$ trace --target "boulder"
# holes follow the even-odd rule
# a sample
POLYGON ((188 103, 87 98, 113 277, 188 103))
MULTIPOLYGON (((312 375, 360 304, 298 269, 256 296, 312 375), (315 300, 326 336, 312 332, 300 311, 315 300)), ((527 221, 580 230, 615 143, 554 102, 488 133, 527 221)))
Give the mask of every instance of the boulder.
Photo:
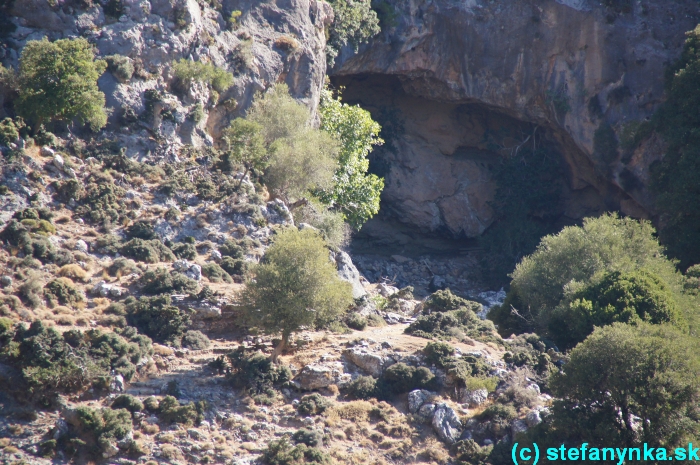
POLYGON ((384 283, 380 283, 378 286, 378 290, 380 294, 384 297, 389 297, 399 292, 399 289, 393 286, 388 285, 384 283))
POLYGON ((418 389, 418 390, 411 391, 408 395, 408 408, 410 413, 417 413, 421 406, 431 397, 436 394, 426 390, 422 390, 418 389))
POLYGON ((5 275, 0 278, 0 285, 2 285, 4 287, 8 287, 12 285, 13 281, 12 277, 10 276, 5 275))
POLYGON ((534 409, 529 412, 528 412, 525 418, 525 421, 528 427, 533 427, 537 425, 542 422, 542 421, 539 410, 534 409))
POLYGON ((200 265, 196 264, 192 264, 189 268, 185 273, 186 276, 199 282, 202 278, 202 270, 200 265))
POLYGON ((51 147, 45 146, 40 149, 40 154, 45 157, 53 157, 55 156, 55 152, 51 147))
POLYGON ((88 245, 84 240, 80 239, 81 240, 76 241, 74 248, 76 251, 84 253, 88 253, 89 249, 88 245))
POLYGON ((327 366, 317 365, 306 365, 294 379, 295 384, 302 390, 314 390, 327 387, 332 384, 334 384, 333 370, 327 366))
POLYGON ((381 375, 383 371, 388 365, 393 363, 393 360, 387 357, 370 351, 369 349, 361 347, 353 347, 344 351, 343 354, 348 360, 368 374, 377 377, 381 375))
POLYGON ((444 403, 436 405, 432 421, 433 428, 437 435, 445 442, 449 444, 455 443, 460 437, 462 433, 462 424, 460 419, 456 412, 444 403))
POLYGON ((467 404, 470 408, 474 408, 479 406, 483 404, 487 400, 488 396, 488 391, 485 389, 476 389, 478 390, 471 391, 465 390, 462 394, 460 401, 465 404, 467 404))
POLYGON ((358 299, 363 297, 367 294, 360 280, 360 274, 359 272, 353 263, 351 257, 345 252, 341 251, 336 253, 334 258, 335 260, 338 272, 338 276, 343 280, 349 282, 352 286, 353 299, 358 299))
POLYGON ((433 417, 436 409, 436 405, 432 403, 424 403, 420 408, 417 413, 418 417, 424 422, 430 422, 433 417))
POLYGON ((56 153, 53 159, 53 164, 57 169, 62 170, 64 169, 65 163, 65 162, 62 156, 56 153))
POLYGON ((114 375, 110 384, 110 390, 113 392, 123 392, 125 389, 125 383, 124 379, 122 375, 116 374, 118 375, 114 375))

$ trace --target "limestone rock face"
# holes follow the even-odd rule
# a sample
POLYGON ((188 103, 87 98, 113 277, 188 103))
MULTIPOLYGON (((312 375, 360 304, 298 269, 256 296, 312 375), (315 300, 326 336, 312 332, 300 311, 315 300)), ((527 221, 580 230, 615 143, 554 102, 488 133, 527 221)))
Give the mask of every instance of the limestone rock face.
POLYGON ((452 1, 412 2, 401 0, 393 3, 397 13, 396 26, 384 31, 354 56, 348 49, 337 60, 332 74, 337 83, 346 86, 345 100, 362 102, 373 114, 389 123, 394 134, 391 150, 384 150, 376 167, 386 179, 382 210, 394 218, 427 232, 444 232, 454 236, 477 237, 494 221, 490 205, 495 189, 488 166, 533 137, 556 148, 565 163, 567 190, 561 215, 578 218, 614 208, 635 217, 648 217, 654 214, 648 188, 649 166, 663 154, 663 144, 652 138, 631 154, 624 154, 621 148, 612 161, 602 159, 594 144, 596 130, 610 125, 619 137, 626 123, 648 119, 663 100, 664 74, 667 65, 679 57, 686 33, 700 21, 700 13, 694 0, 629 2, 629 8, 608 7, 598 0, 452 1))

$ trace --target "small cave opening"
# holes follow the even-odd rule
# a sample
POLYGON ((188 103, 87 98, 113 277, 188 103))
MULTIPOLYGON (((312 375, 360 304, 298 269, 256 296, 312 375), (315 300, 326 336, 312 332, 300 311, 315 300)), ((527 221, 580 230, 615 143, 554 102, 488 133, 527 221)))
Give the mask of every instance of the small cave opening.
MULTIPOLYGON (((385 143, 370 154, 370 171, 385 179, 380 212, 352 237, 351 250, 354 256, 394 257, 394 261, 417 260, 426 257, 464 258, 465 279, 477 287, 491 288, 507 283, 507 277, 521 257, 533 251, 542 236, 558 231, 564 226, 615 208, 608 194, 594 183, 581 182, 580 170, 595 171, 585 157, 568 146, 566 137, 547 125, 521 120, 500 110, 475 101, 444 101, 417 94, 415 85, 406 86, 397 75, 370 75, 332 76, 333 87, 342 90, 343 102, 365 108, 383 126, 381 135, 385 143)), ((373 280, 388 276, 392 271, 391 267, 369 274, 373 280)))

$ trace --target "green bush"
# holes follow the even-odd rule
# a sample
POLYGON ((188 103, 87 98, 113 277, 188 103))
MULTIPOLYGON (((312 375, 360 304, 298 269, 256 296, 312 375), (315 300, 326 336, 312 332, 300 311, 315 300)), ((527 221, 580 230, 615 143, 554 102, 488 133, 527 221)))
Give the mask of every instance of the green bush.
POLYGON ((365 330, 368 324, 367 319, 358 313, 351 313, 346 317, 345 322, 348 327, 356 330, 361 331, 365 330))
POLYGON ((219 247, 218 251, 225 257, 230 257, 234 259, 240 259, 244 258, 247 252, 247 248, 243 242, 239 243, 236 241, 231 239, 227 239, 224 244, 219 247))
POLYGON ((171 305, 171 299, 168 294, 154 297, 141 297, 137 299, 131 296, 125 301, 129 324, 134 326, 150 337, 159 342, 169 342, 178 344, 185 330, 190 323, 190 319, 188 315, 177 307, 171 305))
POLYGON ((347 385, 347 393, 349 397, 357 399, 369 399, 378 395, 377 380, 371 376, 360 376, 347 385))
POLYGON ((133 260, 122 257, 118 257, 112 262, 108 268, 109 273, 113 276, 122 277, 130 274, 135 272, 139 269, 136 264, 133 260))
POLYGON ((682 327, 685 319, 679 310, 672 294, 662 280, 654 274, 644 270, 638 270, 629 273, 613 272, 604 277, 601 281, 591 285, 562 302, 553 312, 549 326, 549 336, 563 349, 571 349, 593 332, 594 327, 601 327, 617 322, 636 324, 642 321, 654 324, 666 323, 670 322, 682 327))
POLYGON ((421 315, 404 330, 405 333, 420 337, 431 339, 438 338, 449 338, 456 337, 461 340, 467 337, 485 342, 490 342, 501 343, 500 337, 496 334, 494 324, 490 321, 485 321, 476 316, 473 311, 462 307, 461 309, 453 311, 438 313, 431 313, 427 315, 421 315))
POLYGON ((77 304, 82 303, 85 299, 81 291, 78 290, 68 278, 58 278, 49 282, 44 288, 44 295, 51 306, 54 306, 58 304, 68 306, 74 306, 77 304))
POLYGON ((322 445, 324 437, 320 431, 310 429, 302 428, 294 433, 292 436, 292 440, 296 444, 303 444, 310 447, 316 447, 322 445))
POLYGON ((140 412, 144 409, 144 405, 138 398, 128 394, 123 394, 116 397, 112 403, 110 407, 113 409, 125 409, 132 413, 140 412))
POLYGON ((270 441, 267 448, 263 452, 260 460, 265 465, 329 465, 334 462, 328 454, 318 449, 310 447, 304 444, 293 446, 286 437, 279 440, 270 441))
POLYGON ((14 118, 6 118, 0 121, 0 146, 8 146, 12 143, 16 143, 19 138, 23 135, 27 135, 26 126, 21 116, 14 118))
POLYGON ((0 239, 8 242, 9 244, 19 248, 25 255, 30 256, 42 261, 43 263, 52 262, 60 266, 74 262, 71 252, 64 249, 56 249, 52 243, 45 237, 45 233, 52 231, 54 227, 44 220, 35 221, 26 219, 21 222, 12 219, 0 233, 0 239))
POLYGON ((445 312, 455 310, 462 308, 466 308, 474 312, 477 312, 481 310, 481 304, 455 296, 449 289, 444 290, 440 290, 430 295, 426 300, 424 304, 424 310, 435 312, 445 312))
POLYGON ((326 51, 328 66, 332 67, 340 50, 348 44, 356 51, 362 43, 366 42, 380 32, 379 20, 375 11, 371 10, 371 2, 358 0, 334 0, 330 2, 334 13, 334 20, 330 28, 326 51))
POLYGON ((228 354, 227 358, 231 366, 231 382, 236 387, 244 389, 259 402, 265 403, 275 397, 274 387, 284 383, 291 379, 291 372, 288 367, 280 365, 276 365, 267 357, 260 353, 247 353, 245 348, 241 346, 233 352, 228 354))
POLYGON ((401 363, 396 363, 387 368, 383 373, 378 384, 378 389, 381 396, 386 397, 411 391, 415 389, 431 389, 435 387, 435 377, 430 370, 424 367, 417 368, 401 363))
POLYGON ((79 204, 74 213, 94 223, 115 222, 124 217, 124 212, 128 209, 123 205, 125 190, 115 184, 112 176, 104 172, 94 171, 84 180, 82 185, 75 185, 75 180, 69 180, 57 186, 56 189, 60 196, 72 195, 79 204))
POLYGON ((51 42, 45 39, 38 41, 29 41, 24 47, 20 58, 19 73, 19 84, 20 94, 16 106, 22 116, 33 121, 35 127, 54 119, 70 121, 76 117, 81 124, 89 124, 92 130, 99 130, 107 124, 107 114, 105 108, 105 95, 98 89, 97 80, 107 67, 104 61, 94 59, 93 47, 85 38, 63 39, 51 42))
POLYGON ((184 335, 182 339, 182 345, 187 348, 195 350, 202 350, 206 349, 210 347, 211 343, 208 337, 200 331, 196 330, 188 330, 184 335))
POLYGON ((242 259, 234 259, 230 257, 224 257, 220 263, 220 267, 230 275, 242 277, 244 278, 247 277, 249 270, 252 268, 251 263, 246 260, 242 259))
POLYGON ((212 282, 221 282, 232 283, 233 281, 230 276, 222 267, 215 263, 206 263, 202 268, 202 274, 208 278, 212 282))
POLYGON ((206 405, 203 401, 183 405, 174 397, 169 395, 160 401, 157 415, 162 422, 167 424, 176 423, 190 425, 201 422, 206 405))
POLYGON ((174 254, 177 258, 188 260, 193 260, 197 258, 197 252, 196 248, 194 244, 184 243, 177 243, 172 246, 171 249, 174 254))
POLYGON ((135 70, 132 60, 128 57, 116 54, 116 55, 105 56, 105 60, 108 65, 108 70, 118 79, 123 82, 131 79, 135 70))
POLYGON ((198 282, 190 278, 179 272, 169 272, 163 268, 159 268, 155 270, 150 270, 144 273, 139 280, 142 292, 147 295, 155 295, 171 293, 189 294, 196 295, 198 290, 198 282))
POLYGON ((59 445, 71 454, 83 452, 93 456, 100 456, 110 444, 114 444, 131 433, 133 426, 130 412, 125 409, 114 410, 110 409, 95 409, 88 407, 82 406, 66 412, 65 418, 70 428, 58 441, 59 445))
POLYGON ((435 365, 438 367, 443 368, 449 359, 453 357, 456 349, 448 343, 440 342, 429 342, 423 350, 427 364, 435 365))
POLYGON ((657 274, 669 284, 677 280, 673 264, 664 257, 662 248, 654 236, 654 228, 647 222, 626 218, 622 219, 615 215, 606 214, 598 218, 586 218, 582 227, 566 227, 558 234, 544 237, 534 253, 522 259, 512 275, 511 289, 502 307, 492 309, 488 316, 499 326, 499 331, 505 336, 515 332, 529 332, 536 328, 542 330, 551 313, 567 294, 571 294, 590 284, 603 274, 615 271, 628 272, 644 267, 657 274), (512 307, 520 311, 518 316, 513 316, 512 307))
POLYGON ((318 393, 315 393, 302 397, 297 407, 299 414, 307 416, 314 415, 319 415, 325 412, 330 407, 331 403, 318 393))
POLYGON ((329 252, 321 238, 312 230, 299 231, 291 227, 276 234, 273 245, 268 248, 262 261, 254 270, 255 279, 248 283, 241 297, 243 318, 248 325, 257 327, 269 334, 282 334, 282 339, 273 356, 274 359, 287 345, 292 332, 298 331, 301 327, 327 324, 344 311, 352 302, 351 286, 346 282, 339 279, 336 268, 330 261, 329 252))
POLYGON ((149 222, 143 221, 138 221, 127 227, 125 233, 129 239, 137 238, 146 240, 157 239, 158 237, 153 227, 149 222))
POLYGON ((173 63, 174 76, 178 79, 180 86, 184 89, 189 87, 194 81, 198 81, 210 86, 218 92, 224 92, 233 85, 234 81, 233 75, 224 69, 219 68, 212 64, 192 61, 184 59, 181 59, 173 63))
POLYGON ((171 262, 176 258, 170 249, 169 249, 158 239, 147 240, 135 238, 122 245, 119 249, 120 253, 126 257, 139 261, 148 263, 171 262))

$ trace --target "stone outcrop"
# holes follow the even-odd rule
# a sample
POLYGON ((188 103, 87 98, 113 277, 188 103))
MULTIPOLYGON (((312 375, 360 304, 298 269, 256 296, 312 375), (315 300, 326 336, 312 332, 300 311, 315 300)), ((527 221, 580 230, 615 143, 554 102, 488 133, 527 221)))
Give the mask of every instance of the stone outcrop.
POLYGON ((476 237, 494 221, 490 205, 495 189, 489 166, 524 143, 546 144, 561 154, 567 182, 562 216, 575 219, 612 209, 637 217, 653 216, 653 200, 648 192, 649 166, 663 154, 663 146, 653 138, 629 155, 619 151, 612 161, 604 159, 595 144, 595 132, 610 125, 619 136, 627 123, 648 119, 663 100, 665 68, 679 56, 686 33, 700 21, 700 13, 694 0, 664 1, 602 3, 596 0, 492 1, 471 0, 455 3, 447 0, 392 2, 397 12, 396 24, 354 55, 347 51, 338 58, 333 74, 336 83, 347 86, 345 100, 362 103, 392 131, 391 150, 384 150, 374 165, 386 178, 382 209, 389 216, 427 232, 438 232, 457 237, 476 237))

